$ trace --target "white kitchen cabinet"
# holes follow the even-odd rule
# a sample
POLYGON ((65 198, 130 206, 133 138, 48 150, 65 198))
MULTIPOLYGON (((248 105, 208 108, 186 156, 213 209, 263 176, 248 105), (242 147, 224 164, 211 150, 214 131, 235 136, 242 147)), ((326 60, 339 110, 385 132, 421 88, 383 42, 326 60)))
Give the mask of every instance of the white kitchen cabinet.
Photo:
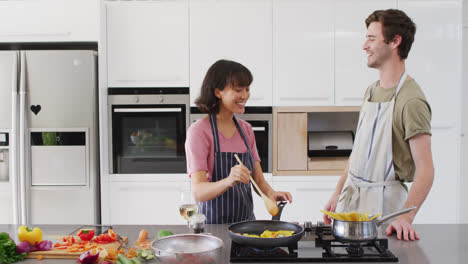
POLYGON ((99 27, 99 10, 100 2, 95 0, 47 0, 25 1, 10 1, 0 1, 0 42, 49 42, 98 41, 99 27))
POLYGON ((462 36, 462 1, 409 0, 398 0, 398 7, 404 11, 413 19, 417 27, 415 39, 407 60, 407 71, 418 82, 425 93, 432 110, 432 126, 451 128, 459 125, 461 107, 459 98, 461 94, 462 36), (437 13, 437 19, 434 19, 434 13, 437 13))
POLYGON ((190 5, 190 87, 191 103, 193 107, 195 99, 200 95, 200 87, 208 69, 213 63, 221 59, 233 60, 244 65, 252 72, 253 82, 250 87, 251 95, 246 106, 272 106, 272 27, 271 0, 254 0, 248 1, 226 0, 222 1, 208 0, 191 0, 190 5))
POLYGON ((366 39, 367 27, 366 29, 365 20, 374 10, 383 9, 396 8, 396 0, 336 0, 335 31, 335 81, 336 105, 349 105, 360 106, 363 101, 364 94, 368 86, 373 82, 379 79, 378 70, 367 67, 367 57, 365 52, 362 47, 366 39))
POLYGON ((318 221, 323 221, 323 216, 320 210, 322 210, 330 198, 335 188, 340 176, 273 176, 273 185, 275 190, 280 191, 289 191, 292 196, 293 202, 285 206, 282 213, 281 220, 290 221, 297 221, 301 223, 305 221, 312 221, 312 223, 316 223, 318 221))
POLYGON ((462 202, 459 198, 459 190, 457 186, 459 185, 460 165, 460 143, 459 132, 454 129, 436 129, 435 127, 432 131, 432 152, 435 170, 435 176, 432 188, 422 207, 415 218, 415 223, 434 224, 448 223, 453 224, 459 222, 460 207, 462 202))
POLYGON ((188 0, 175 0, 173 1, 140 1, 106 2, 107 42, 107 69, 108 87, 189 87, 189 25, 188 0))
MULTIPOLYGON (((167 179, 159 181, 116 181, 110 182, 110 189, 109 198, 110 208, 103 208, 108 211, 110 215, 109 223, 116 224, 136 224, 140 225, 175 224, 186 224, 186 221, 180 216, 179 210, 180 190, 190 188, 190 181, 187 175, 187 180, 169 180, 167 179)), ((152 176, 155 177, 162 177, 160 176, 152 176)))
POLYGON ((334 105, 334 11, 334 1, 310 0, 274 0, 273 10, 273 106, 301 106, 334 105))

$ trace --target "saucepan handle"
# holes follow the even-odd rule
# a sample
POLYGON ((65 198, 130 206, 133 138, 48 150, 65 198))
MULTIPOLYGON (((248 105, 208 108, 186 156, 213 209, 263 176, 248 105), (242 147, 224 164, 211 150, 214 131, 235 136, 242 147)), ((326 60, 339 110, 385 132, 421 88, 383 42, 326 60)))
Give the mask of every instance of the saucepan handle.
POLYGON ((272 217, 272 220, 280 220, 282 212, 282 211, 284 207, 287 203, 288 202, 282 201, 281 201, 277 204, 278 208, 279 211, 277 215, 272 217))
POLYGON ((417 206, 411 206, 413 207, 406 208, 384 216, 378 220, 376 221, 376 225, 379 226, 384 222, 392 218, 400 215, 405 214, 417 208, 417 206))

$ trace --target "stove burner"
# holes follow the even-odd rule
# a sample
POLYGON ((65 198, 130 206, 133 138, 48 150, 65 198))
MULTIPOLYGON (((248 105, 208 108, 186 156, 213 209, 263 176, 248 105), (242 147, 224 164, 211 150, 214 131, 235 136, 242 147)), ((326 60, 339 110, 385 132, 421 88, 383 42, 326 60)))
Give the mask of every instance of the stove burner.
POLYGON ((256 248, 245 246, 232 242, 230 262, 261 262, 259 263, 274 262, 290 263, 299 262, 307 262, 311 263, 316 262, 398 262, 398 258, 388 249, 388 240, 385 238, 359 243, 353 243, 338 241, 332 234, 331 226, 324 225, 319 223, 318 225, 313 225, 310 232, 306 232, 299 243, 297 242, 287 247, 267 248, 256 248))
POLYGON ((364 249, 358 244, 352 244, 348 247, 346 247, 346 250, 350 256, 357 257, 363 256, 364 253, 364 249))

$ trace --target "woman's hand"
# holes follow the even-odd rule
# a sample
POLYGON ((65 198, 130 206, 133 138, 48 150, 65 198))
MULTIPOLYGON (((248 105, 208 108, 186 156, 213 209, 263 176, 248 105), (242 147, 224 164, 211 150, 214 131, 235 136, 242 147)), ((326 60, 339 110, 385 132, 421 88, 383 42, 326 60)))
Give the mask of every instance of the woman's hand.
POLYGON ((243 165, 239 164, 233 167, 232 166, 230 173, 228 177, 228 181, 229 187, 232 187, 237 184, 241 182, 247 184, 249 183, 250 179, 250 175, 251 173, 249 169, 243 165))
MULTIPOLYGON (((325 211, 334 212, 335 212, 337 205, 338 200, 340 193, 334 192, 330 199, 327 203, 324 208, 325 211)), ((331 218, 327 215, 324 214, 323 217, 325 224, 331 224, 331 218)))
POLYGON ((268 197, 274 201, 289 201, 291 204, 292 200, 292 197, 290 193, 288 192, 279 191, 275 191, 268 197))

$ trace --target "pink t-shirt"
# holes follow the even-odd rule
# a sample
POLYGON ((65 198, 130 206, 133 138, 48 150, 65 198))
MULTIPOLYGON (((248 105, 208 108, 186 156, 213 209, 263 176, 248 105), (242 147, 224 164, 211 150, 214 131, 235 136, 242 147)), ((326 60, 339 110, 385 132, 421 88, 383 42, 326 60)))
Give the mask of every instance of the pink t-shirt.
MULTIPOLYGON (((185 148, 187 161, 187 170, 189 175, 194 172, 201 171, 207 171, 207 180, 210 181, 214 166, 214 143, 210 120, 203 117, 202 119, 198 120, 189 127, 185 144, 185 148)), ((231 152, 244 153, 248 151, 247 148, 238 129, 230 139, 227 138, 218 130, 220 149, 221 152, 231 152)), ((246 137, 255 161, 260 161, 255 141, 255 137, 251 125, 247 122, 238 118, 236 118, 246 137)))

